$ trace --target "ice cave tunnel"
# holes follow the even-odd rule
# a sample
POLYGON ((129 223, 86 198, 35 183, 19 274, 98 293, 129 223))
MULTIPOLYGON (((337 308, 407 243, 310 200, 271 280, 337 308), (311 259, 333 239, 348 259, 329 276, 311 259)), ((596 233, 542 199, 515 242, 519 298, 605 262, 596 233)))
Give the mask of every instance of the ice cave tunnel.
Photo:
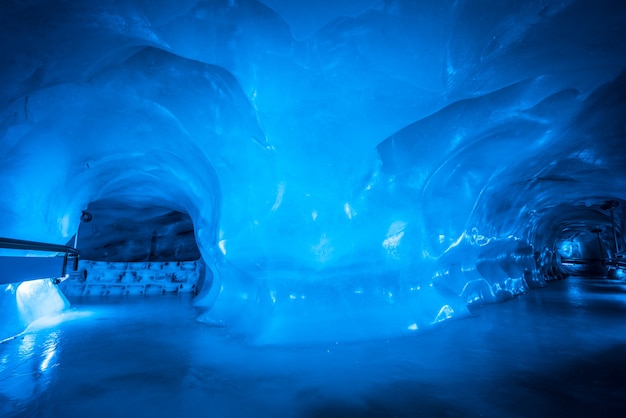
POLYGON ((301 0, 1 0, 0 13, 0 413, 9 416, 479 416, 623 416, 626 405, 626 2, 606 0, 301 0))

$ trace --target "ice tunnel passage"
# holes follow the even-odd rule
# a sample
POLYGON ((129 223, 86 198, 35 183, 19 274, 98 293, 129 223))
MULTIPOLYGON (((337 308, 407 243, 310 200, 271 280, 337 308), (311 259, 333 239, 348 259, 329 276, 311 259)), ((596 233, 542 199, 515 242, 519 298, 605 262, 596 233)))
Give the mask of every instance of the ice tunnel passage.
POLYGON ((626 292, 624 255, 626 228, 626 3, 622 1, 560 0, 523 1, 427 0, 8 0, 0 1, 0 410, 1 416, 297 416, 622 416, 625 408, 626 292))
POLYGON ((114 261, 169 261, 196 260, 201 258, 195 239, 191 218, 186 214, 180 212, 154 206, 144 207, 134 207, 125 202, 102 200, 90 203, 81 217, 81 223, 78 231, 82 258, 89 260, 114 261), (132 241, 125 241, 130 237, 132 241))
POLYGON ((175 262, 201 260, 208 276, 195 300, 204 322, 219 323, 258 342, 277 343, 368 339, 402 335, 429 328, 445 320, 468 315, 467 304, 508 299, 552 279, 580 271, 567 265, 585 259, 595 274, 623 270, 626 173, 626 85, 625 6, 617 2, 578 1, 498 4, 445 1, 336 2, 320 8, 304 1, 297 12, 285 1, 118 1, 72 2, 38 0, 2 3, 0 50, 0 162, 0 236, 66 245, 74 236, 86 260, 139 262, 153 258, 160 229, 182 238, 168 243, 161 256, 175 262), (135 217, 146 231, 129 229, 95 239, 97 222, 123 215, 135 217), (118 246, 114 257, 108 251, 110 242, 140 242, 141 256, 132 245, 118 246), (95 223, 80 225, 83 212, 93 212, 95 223), (184 235, 176 235, 176 225, 184 225, 184 235), (609 214, 605 202, 618 202, 609 214), (570 255, 580 244, 581 258, 570 255))

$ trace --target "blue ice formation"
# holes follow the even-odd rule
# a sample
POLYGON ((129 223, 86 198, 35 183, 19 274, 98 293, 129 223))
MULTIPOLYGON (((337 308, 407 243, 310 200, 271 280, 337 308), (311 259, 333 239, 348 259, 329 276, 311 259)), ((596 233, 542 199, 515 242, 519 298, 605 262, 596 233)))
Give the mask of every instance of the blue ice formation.
MULTIPOLYGON (((82 2, 35 0, 3 3, 0 18, 0 180, 0 236, 65 244, 81 230, 80 213, 96 206, 111 225, 122 225, 107 245, 134 262, 139 257, 123 233, 139 221, 118 208, 129 207, 135 213, 157 207, 188 215, 207 275, 196 303, 207 310, 200 319, 222 324, 257 341, 269 343, 386 337, 422 329, 449 318, 466 315, 468 304, 507 299, 557 275, 558 247, 565 242, 591 242, 596 229, 610 256, 624 250, 626 176, 626 3, 578 0, 493 2, 382 0, 304 2, 241 0, 117 0, 82 2), (615 201, 616 243, 605 201, 615 201)), ((169 226, 144 218, 147 230, 165 230, 169 226)))
POLYGON ((51 280, 45 279, 38 279, 14 284, 0 285, 0 307, 4 317, 0 325, 0 341, 18 334, 36 321, 41 319, 59 314, 71 305, 51 280))

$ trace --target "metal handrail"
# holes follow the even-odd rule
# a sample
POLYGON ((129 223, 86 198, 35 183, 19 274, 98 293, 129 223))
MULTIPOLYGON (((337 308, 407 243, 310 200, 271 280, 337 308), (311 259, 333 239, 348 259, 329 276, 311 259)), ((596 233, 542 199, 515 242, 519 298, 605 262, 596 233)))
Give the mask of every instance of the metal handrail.
POLYGON ((626 269, 626 260, 620 257, 600 259, 578 258, 565 258, 561 257, 561 264, 587 265, 597 264, 601 264, 604 266, 626 269))
POLYGON ((11 238, 0 237, 0 249, 6 249, 28 251, 36 251, 57 253, 56 257, 62 256, 63 258, 61 277, 65 277, 67 272, 67 267, 69 259, 72 259, 72 270, 75 271, 78 269, 78 260, 80 251, 77 249, 69 246, 32 241, 15 239, 11 238))
POLYGON ((7 249, 42 251, 64 253, 74 255, 78 255, 80 251, 72 247, 62 245, 15 239, 0 237, 0 248, 7 249))
POLYGON ((582 265, 585 264, 591 264, 604 263, 605 261, 604 259, 596 258, 598 259, 584 258, 569 258, 561 257, 561 263, 564 264, 578 264, 582 265))

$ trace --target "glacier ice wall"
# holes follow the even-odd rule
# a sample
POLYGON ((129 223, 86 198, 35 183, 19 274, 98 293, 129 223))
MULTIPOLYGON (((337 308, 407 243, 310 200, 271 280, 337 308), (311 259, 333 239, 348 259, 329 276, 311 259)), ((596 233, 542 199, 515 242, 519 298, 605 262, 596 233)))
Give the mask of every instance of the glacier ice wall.
POLYGON ((0 306, 3 316, 3 320, 0 324, 0 342, 18 334, 39 320, 59 314, 70 306, 65 296, 50 279, 39 279, 18 283, 4 284, 0 286, 0 306))
MULTIPOLYGON (((3 2, 0 17, 0 182, 0 236, 66 244, 79 230, 81 213, 91 205, 111 204, 110 218, 117 216, 120 205, 133 208, 134 213, 159 207, 190 215, 198 248, 211 273, 196 303, 206 309, 202 320, 224 324, 264 342, 381 337, 414 331, 467 312, 467 303, 503 300, 553 277, 557 243, 598 228, 609 252, 623 251, 626 157, 626 6, 621 3, 577 0, 528 2, 412 1, 407 0, 292 2, 281 0, 84 1, 32 0, 3 2), (620 248, 614 248, 609 214, 601 205, 610 200, 621 203, 616 210, 620 248)), ((133 222, 120 214, 119 224, 133 222)))

